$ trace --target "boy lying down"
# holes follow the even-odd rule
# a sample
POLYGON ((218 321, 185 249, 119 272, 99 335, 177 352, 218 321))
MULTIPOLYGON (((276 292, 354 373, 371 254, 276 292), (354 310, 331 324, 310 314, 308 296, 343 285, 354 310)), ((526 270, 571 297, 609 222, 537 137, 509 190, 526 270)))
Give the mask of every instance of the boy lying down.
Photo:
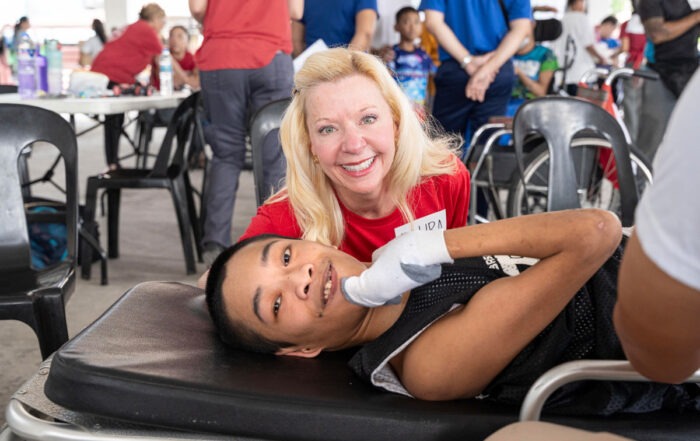
MULTIPOLYGON (((575 359, 625 359, 611 322, 616 293, 617 273, 622 252, 620 223, 614 215, 602 210, 583 209, 532 215, 445 231, 407 233, 376 251, 369 267, 335 248, 308 241, 261 235, 239 243, 222 253, 211 267, 206 285, 208 307, 222 340, 232 346, 252 351, 289 356, 313 357, 322 352, 360 346, 348 365, 356 374, 380 388, 426 400, 446 400, 476 396, 519 405, 532 382, 549 368, 575 359)), ((564 386, 547 404, 565 412, 589 413, 644 412, 669 407, 700 410, 700 387, 694 384, 681 385, 590 382, 564 386)))

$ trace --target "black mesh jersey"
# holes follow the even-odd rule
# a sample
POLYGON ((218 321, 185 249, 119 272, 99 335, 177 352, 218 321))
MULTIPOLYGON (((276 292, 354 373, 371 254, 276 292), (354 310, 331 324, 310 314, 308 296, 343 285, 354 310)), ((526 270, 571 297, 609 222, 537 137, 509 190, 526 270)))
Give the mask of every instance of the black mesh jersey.
MULTIPOLYGON (((568 361, 583 359, 624 359, 624 354, 613 327, 612 314, 616 296, 617 275, 623 248, 619 247, 615 253, 591 279, 582 287, 565 308, 487 387, 481 395, 486 399, 519 406, 529 388, 539 376, 552 367, 568 361)), ((348 363, 351 369, 364 380, 394 392, 404 392, 402 386, 394 387, 391 382, 398 382, 388 366, 388 360, 428 326, 458 304, 466 304, 481 287, 493 280, 526 270, 526 266, 516 263, 510 266, 503 258, 487 257, 460 259, 453 264, 443 266, 442 276, 434 282, 413 290, 402 314, 395 324, 377 339, 363 346, 348 363)), ((694 384, 672 385, 653 383, 587 381, 572 383, 561 388, 547 401, 546 409, 568 413, 609 414, 620 412, 647 412, 664 408, 691 409, 700 410, 700 387, 694 384)))

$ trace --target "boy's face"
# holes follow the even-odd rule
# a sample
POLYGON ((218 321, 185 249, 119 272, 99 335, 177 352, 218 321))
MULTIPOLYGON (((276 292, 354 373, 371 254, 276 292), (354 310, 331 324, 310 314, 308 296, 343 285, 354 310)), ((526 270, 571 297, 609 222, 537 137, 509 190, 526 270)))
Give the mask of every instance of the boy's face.
POLYGON ((422 25, 419 14, 414 12, 409 12, 402 14, 395 26, 395 30, 400 33, 402 41, 412 41, 420 37, 422 30, 422 25))
POLYGON ((611 37, 614 31, 616 26, 611 23, 604 23, 600 25, 599 30, 599 34, 601 38, 606 38, 606 39, 611 37))
POLYGON ((227 316, 265 337, 275 341, 288 341, 296 346, 291 349, 308 348, 330 349, 341 346, 358 328, 365 317, 366 309, 350 303, 344 298, 340 286, 342 278, 359 274, 367 267, 354 258, 334 248, 308 241, 283 238, 271 238, 251 243, 238 251, 226 265, 226 276, 222 288, 227 316))

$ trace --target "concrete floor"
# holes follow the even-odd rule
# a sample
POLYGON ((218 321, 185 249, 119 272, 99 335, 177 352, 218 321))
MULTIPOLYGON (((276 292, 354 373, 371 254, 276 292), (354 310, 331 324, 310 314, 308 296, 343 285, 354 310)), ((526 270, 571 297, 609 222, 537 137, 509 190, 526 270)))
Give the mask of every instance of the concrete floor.
MULTIPOLYGON (((93 321, 127 290, 140 282, 157 280, 178 281, 195 285, 198 275, 186 276, 183 253, 171 198, 167 190, 126 190, 122 192, 120 230, 120 258, 109 260, 108 267, 109 284, 103 287, 99 283, 99 263, 93 264, 91 280, 83 280, 78 276, 75 290, 66 306, 69 335, 73 336, 93 321)), ((0 339, 3 343, 0 359, 0 428, 4 423, 4 409, 13 393, 17 391, 23 382, 33 375, 40 365, 41 359, 37 340, 31 328, 21 322, 5 320, 0 322, 0 339)), ((79 184, 82 202, 87 176, 103 171, 105 164, 101 128, 79 137, 79 184)), ((232 234, 234 239, 241 235, 255 211, 255 200, 252 173, 246 170, 241 176, 233 223, 234 227, 232 234)), ((49 145, 35 148, 30 159, 30 170, 32 178, 42 174, 45 168, 56 156, 49 145)), ((50 196, 57 191, 49 184, 39 184, 33 189, 33 194, 50 196)), ((156 129, 151 147, 152 152, 158 147, 166 130, 156 129)), ((89 118, 77 116, 77 130, 93 125, 89 118)), ((199 188, 202 178, 202 170, 194 170, 192 174, 193 184, 199 188)), ((101 243, 106 247, 106 227, 104 218, 100 218, 101 243)), ((125 154, 132 148, 123 140, 120 153, 125 154)), ((123 166, 133 166, 133 158, 122 161, 123 166)), ((198 262, 198 273, 204 272, 204 265, 198 262)), ((126 131, 133 134, 133 126, 126 131)))

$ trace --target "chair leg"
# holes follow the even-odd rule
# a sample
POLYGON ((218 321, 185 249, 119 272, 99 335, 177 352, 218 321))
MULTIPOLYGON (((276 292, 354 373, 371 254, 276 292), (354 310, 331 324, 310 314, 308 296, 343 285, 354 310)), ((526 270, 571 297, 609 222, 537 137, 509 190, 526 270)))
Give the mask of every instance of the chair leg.
MULTIPOLYGON (((79 229, 79 235, 83 242, 82 246, 86 243, 88 244, 91 250, 98 253, 101 264, 101 285, 108 285, 107 268, 107 256, 96 238, 96 231, 90 232, 86 231, 85 227, 81 226, 79 229)), ((81 247, 81 255, 85 256, 81 247)), ((91 265, 92 261, 91 260, 87 263, 91 265)))
POLYGON ((119 225, 121 189, 113 189, 111 188, 106 190, 107 191, 108 205, 108 254, 109 258, 119 258, 119 225))
POLYGON ((37 327, 35 332, 39 341, 42 359, 46 359, 64 343, 68 340, 68 334, 65 311, 63 294, 60 288, 52 288, 36 294, 34 305, 34 310, 36 318, 37 327))
MULTIPOLYGON (((91 235, 94 239, 96 236, 96 227, 95 216, 97 202, 98 180, 94 177, 90 177, 87 181, 85 210, 84 210, 82 222, 82 229, 86 234, 91 235)), ((93 249, 87 240, 82 241, 80 253, 82 259, 81 270, 81 277, 84 279, 90 279, 91 275, 91 267, 92 263, 93 249)))
POLYGON ((171 194, 173 198, 173 202, 176 212, 184 254, 187 274, 192 274, 196 273, 196 269, 192 241, 191 223, 189 216, 187 205, 186 189, 182 176, 171 181, 171 194))
POLYGON ((197 261, 203 263, 201 241, 202 237, 199 220, 194 200, 194 191, 187 171, 185 171, 183 175, 185 186, 185 192, 187 199, 188 212, 195 243, 195 248, 197 256, 197 261))

